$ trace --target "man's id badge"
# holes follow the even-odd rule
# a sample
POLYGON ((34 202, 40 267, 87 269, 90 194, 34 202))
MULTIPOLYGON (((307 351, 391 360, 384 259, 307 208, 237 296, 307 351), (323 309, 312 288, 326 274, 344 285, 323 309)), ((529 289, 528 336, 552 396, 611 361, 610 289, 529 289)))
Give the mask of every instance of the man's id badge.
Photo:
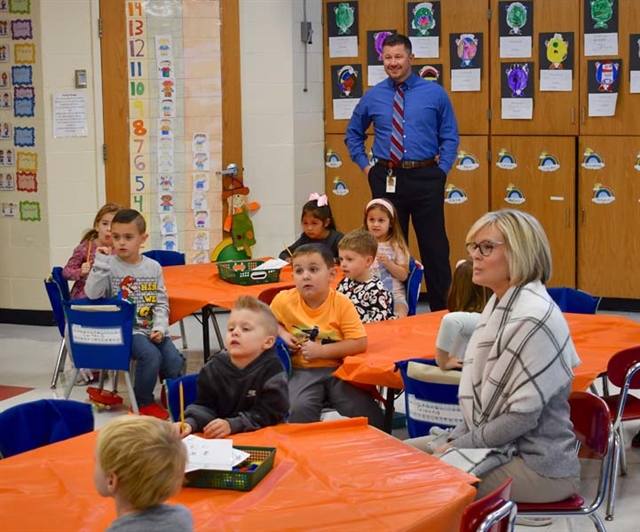
POLYGON ((395 193, 396 189, 396 177, 393 173, 391 169, 389 169, 388 172, 386 179, 386 193, 395 193))

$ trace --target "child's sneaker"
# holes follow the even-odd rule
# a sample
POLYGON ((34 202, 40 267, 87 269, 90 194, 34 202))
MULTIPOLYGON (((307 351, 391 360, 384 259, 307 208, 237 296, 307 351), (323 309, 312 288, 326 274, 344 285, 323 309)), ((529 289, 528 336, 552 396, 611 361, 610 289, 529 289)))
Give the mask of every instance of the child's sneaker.
POLYGON ((140 415, 155 417, 162 420, 168 420, 169 416, 168 412, 155 403, 141 407, 139 407, 139 411, 140 415))

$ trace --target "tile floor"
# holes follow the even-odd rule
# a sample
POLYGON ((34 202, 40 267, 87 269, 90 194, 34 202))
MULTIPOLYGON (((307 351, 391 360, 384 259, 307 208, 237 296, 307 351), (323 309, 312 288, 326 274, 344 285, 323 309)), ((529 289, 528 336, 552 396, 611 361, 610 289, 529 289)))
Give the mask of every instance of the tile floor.
MULTIPOLYGON (((71 372, 68 362, 55 391, 49 388, 60 339, 57 328, 0 324, 0 385, 30 387, 34 390, 0 401, 0 412, 16 404, 43 398, 62 397, 71 372)), ((625 428, 628 474, 620 479, 614 520, 605 524, 608 532, 638 532, 640 528, 640 449, 632 449, 629 444, 633 436, 640 428, 640 422, 629 422, 625 428)), ((188 372, 197 372, 202 363, 202 344, 201 327, 194 317, 189 317, 185 322, 189 348, 183 352, 188 359, 188 372)), ((539 529, 551 532, 578 532, 595 530, 587 518, 573 519, 558 519, 552 525, 539 529)), ((101 428, 110 418, 127 412, 126 407, 107 411, 95 412, 96 428, 101 428)), ((589 488, 595 490, 597 472, 585 466, 583 470, 583 479, 589 488)), ((70 398, 82 401, 87 397, 84 387, 74 386, 70 398)), ((406 429, 395 430, 393 435, 403 440, 408 437, 406 429)), ((397 400, 397 409, 404 412, 404 397, 397 400)), ((122 381, 119 388, 127 404, 126 389, 122 381)), ((217 316, 223 328, 226 324, 226 314, 217 316)), ((640 314, 624 314, 639 322, 640 314)), ((531 528, 516 526, 516 532, 523 532, 531 528)), ((179 335, 179 329, 176 324, 172 329, 172 334, 179 335)), ((217 345, 212 330, 212 350, 217 345)), ((181 348, 181 340, 176 340, 176 344, 181 348)), ((604 509, 599 512, 604 518, 604 509)))

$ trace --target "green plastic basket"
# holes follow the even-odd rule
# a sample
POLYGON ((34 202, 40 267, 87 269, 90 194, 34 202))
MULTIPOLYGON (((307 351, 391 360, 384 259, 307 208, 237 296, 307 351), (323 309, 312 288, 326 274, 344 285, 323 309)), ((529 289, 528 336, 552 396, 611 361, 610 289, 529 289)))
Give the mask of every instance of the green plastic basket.
POLYGON ((258 462, 259 466, 254 470, 249 472, 237 471, 205 470, 198 470, 190 472, 185 475, 185 487, 216 489, 224 489, 244 491, 249 491, 255 487, 273 467, 276 453, 276 448, 266 447, 234 446, 234 448, 249 453, 250 456, 243 464, 254 462, 258 462))
POLYGON ((279 282, 280 277, 280 269, 277 268, 265 270, 251 271, 265 262, 258 260, 243 260, 241 261, 231 261, 217 262, 218 270, 220 278, 225 281, 230 283, 242 285, 253 285, 279 282))

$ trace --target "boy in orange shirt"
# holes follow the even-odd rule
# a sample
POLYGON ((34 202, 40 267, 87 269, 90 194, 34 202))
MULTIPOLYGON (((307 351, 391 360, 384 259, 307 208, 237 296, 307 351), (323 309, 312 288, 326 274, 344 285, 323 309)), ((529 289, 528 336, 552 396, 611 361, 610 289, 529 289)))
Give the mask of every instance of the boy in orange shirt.
POLYGON ((296 288, 282 291, 273 300, 271 308, 279 323, 279 335, 289 347, 292 357, 292 372, 289 382, 290 412, 289 423, 304 423, 320 421, 322 408, 328 403, 341 414, 348 417, 366 416, 372 426, 383 428, 383 412, 369 393, 331 375, 346 356, 358 354, 366 350, 367 344, 366 332, 354 306, 347 296, 339 293, 330 286, 336 274, 333 255, 328 248, 308 243, 296 249, 292 257, 293 274, 296 288))

